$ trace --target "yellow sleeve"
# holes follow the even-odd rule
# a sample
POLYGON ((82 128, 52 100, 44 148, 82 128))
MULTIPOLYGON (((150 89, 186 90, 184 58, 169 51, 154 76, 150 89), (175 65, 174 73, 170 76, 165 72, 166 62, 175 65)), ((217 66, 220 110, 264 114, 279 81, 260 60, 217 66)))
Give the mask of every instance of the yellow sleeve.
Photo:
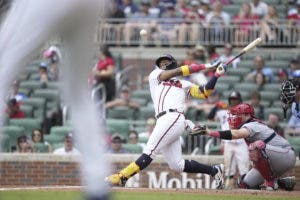
POLYGON ((206 88, 202 86, 194 85, 189 89, 189 91, 190 95, 195 98, 204 99, 205 99, 209 96, 210 96, 213 91, 214 90, 208 89, 210 90, 206 90, 206 88))

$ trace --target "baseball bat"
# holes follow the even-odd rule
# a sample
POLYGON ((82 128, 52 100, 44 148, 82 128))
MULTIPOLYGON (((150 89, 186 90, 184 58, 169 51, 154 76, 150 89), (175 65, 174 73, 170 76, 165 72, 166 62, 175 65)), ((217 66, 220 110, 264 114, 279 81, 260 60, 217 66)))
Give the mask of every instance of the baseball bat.
POLYGON ((227 65, 233 62, 233 61, 241 56, 251 50, 260 43, 261 43, 262 39, 261 38, 257 38, 245 47, 243 48, 241 52, 239 52, 239 54, 225 62, 225 65, 227 65))

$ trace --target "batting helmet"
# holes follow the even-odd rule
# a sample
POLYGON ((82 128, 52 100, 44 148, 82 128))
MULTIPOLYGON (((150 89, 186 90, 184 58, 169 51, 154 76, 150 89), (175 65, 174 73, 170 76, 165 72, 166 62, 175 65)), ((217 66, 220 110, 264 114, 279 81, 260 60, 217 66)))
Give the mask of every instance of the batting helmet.
POLYGON ((250 104, 246 103, 242 103, 235 106, 230 109, 228 115, 229 113, 228 122, 231 128, 237 129, 241 126, 243 122, 242 117, 242 115, 247 114, 248 114, 254 117, 254 109, 250 104))
POLYGON ((155 64, 159 67, 160 62, 165 59, 170 60, 170 62, 166 67, 167 70, 169 70, 177 68, 178 66, 176 59, 171 55, 169 54, 165 54, 156 59, 155 64))
POLYGON ((234 106, 236 105, 231 105, 231 101, 234 100, 238 100, 237 104, 243 103, 242 102, 242 98, 240 92, 236 91, 233 91, 233 93, 232 91, 228 97, 228 102, 230 106, 234 106))

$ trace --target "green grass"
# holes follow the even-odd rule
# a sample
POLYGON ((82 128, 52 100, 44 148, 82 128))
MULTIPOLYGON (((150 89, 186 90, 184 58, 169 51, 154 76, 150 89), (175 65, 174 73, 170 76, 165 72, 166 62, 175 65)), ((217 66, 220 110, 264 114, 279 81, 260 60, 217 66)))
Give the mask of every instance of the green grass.
MULTIPOLYGON (((251 200, 287 200, 285 199, 293 200, 300 199, 300 197, 291 195, 286 196, 262 195, 258 193, 254 194, 221 194, 223 193, 215 194, 191 193, 180 193, 180 190, 177 191, 169 192, 164 191, 160 192, 135 192, 127 191, 117 192, 113 192, 111 196, 111 200, 173 200, 251 200)), ((82 200, 82 194, 78 191, 34 191, 30 190, 24 191, 17 190, 19 191, 0 191, 0 200, 82 200)))

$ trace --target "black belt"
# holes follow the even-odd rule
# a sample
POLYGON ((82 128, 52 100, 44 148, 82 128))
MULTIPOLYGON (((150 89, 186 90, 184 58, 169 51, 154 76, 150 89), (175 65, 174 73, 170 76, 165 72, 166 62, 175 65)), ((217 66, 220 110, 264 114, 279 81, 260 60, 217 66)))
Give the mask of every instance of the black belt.
POLYGON ((264 140, 264 141, 266 144, 272 140, 276 135, 276 134, 274 131, 269 137, 264 140))
POLYGON ((170 110, 160 112, 157 116, 156 114, 156 119, 157 119, 164 115, 168 112, 177 112, 182 114, 184 114, 180 112, 176 109, 168 109, 170 110))

